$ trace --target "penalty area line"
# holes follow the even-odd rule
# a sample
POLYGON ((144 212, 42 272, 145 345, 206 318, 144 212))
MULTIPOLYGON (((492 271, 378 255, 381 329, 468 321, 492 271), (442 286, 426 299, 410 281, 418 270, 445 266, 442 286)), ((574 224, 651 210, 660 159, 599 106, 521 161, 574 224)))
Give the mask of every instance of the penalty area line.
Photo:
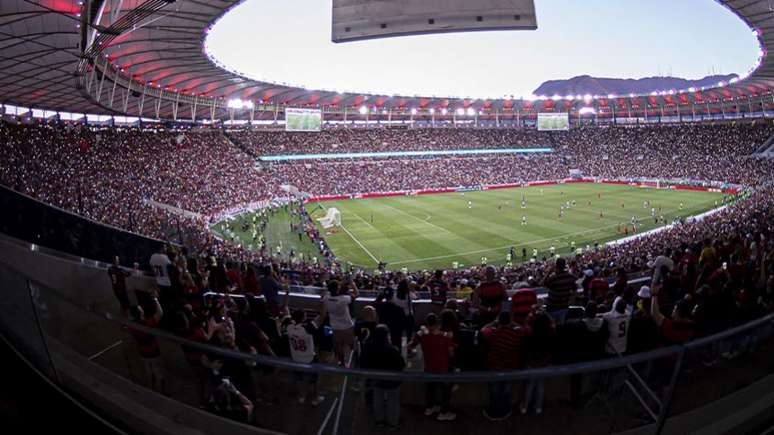
POLYGON ((372 260, 377 264, 379 264, 379 260, 357 239, 353 234, 342 225, 340 226, 348 235, 365 253, 369 255, 372 260))

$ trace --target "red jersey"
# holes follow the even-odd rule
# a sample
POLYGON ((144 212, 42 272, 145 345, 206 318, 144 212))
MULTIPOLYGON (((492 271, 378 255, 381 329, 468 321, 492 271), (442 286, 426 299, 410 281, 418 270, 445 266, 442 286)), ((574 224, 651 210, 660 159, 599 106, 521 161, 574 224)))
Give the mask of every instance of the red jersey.
POLYGON ((608 283, 605 279, 598 277, 592 279, 589 285, 589 289, 592 296, 598 298, 605 298, 610 288, 608 283))
POLYGON ((511 298, 511 308, 512 318, 514 322, 523 326, 527 318, 532 310, 533 306, 537 304, 538 300, 535 291, 531 289, 520 289, 515 291, 511 298))
POLYGON ((424 368, 425 372, 434 373, 447 373, 450 369, 450 351, 454 349, 454 345, 451 334, 439 332, 433 333, 424 328, 416 334, 416 340, 421 344, 424 361, 424 368))
POLYGON ((447 299, 448 285, 444 280, 434 279, 429 281, 427 285, 430 292, 430 296, 432 304, 437 305, 445 305, 447 299))
MULTIPOLYGON (((154 335, 129 327, 128 332, 133 336, 137 343, 140 356, 144 358, 155 358, 160 356, 160 350, 158 341, 154 335)), ((155 328, 157 324, 154 318, 148 318, 137 322, 141 325, 150 328, 155 328)))
POLYGON ((506 289, 502 283, 498 281, 494 281, 492 282, 482 283, 479 287, 478 294, 482 310, 493 312, 500 312, 501 310, 503 301, 507 299, 506 289))
POLYGON ((521 368, 523 364, 522 345, 523 340, 528 334, 528 329, 524 327, 508 325, 510 326, 500 326, 496 328, 485 328, 481 333, 488 343, 487 366, 488 370, 501 371, 512 370, 521 368))
POLYGON ((690 320, 680 320, 676 321, 670 318, 665 318, 661 326, 661 334, 663 339, 667 345, 681 344, 689 341, 693 338, 694 330, 694 323, 690 320))

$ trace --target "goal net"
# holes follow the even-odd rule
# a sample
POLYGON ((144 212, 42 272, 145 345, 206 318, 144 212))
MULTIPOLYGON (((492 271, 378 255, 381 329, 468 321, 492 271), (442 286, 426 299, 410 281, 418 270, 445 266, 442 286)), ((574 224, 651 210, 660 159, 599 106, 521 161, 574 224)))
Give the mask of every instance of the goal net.
POLYGON ((341 216, 340 211, 336 208, 328 208, 324 217, 317 219, 320 223, 323 228, 327 229, 331 228, 335 226, 341 226, 341 216))

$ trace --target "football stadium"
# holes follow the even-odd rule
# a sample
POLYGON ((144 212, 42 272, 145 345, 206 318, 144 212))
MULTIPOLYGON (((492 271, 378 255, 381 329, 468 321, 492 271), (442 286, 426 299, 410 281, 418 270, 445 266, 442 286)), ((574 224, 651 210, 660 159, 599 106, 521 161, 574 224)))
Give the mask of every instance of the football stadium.
POLYGON ((588 0, 443 0, 5 0, 0 3, 0 342, 6 374, 0 394, 0 413, 8 434, 68 429, 109 434, 429 434, 769 434, 774 426, 774 61, 774 10, 769 0, 588 0))

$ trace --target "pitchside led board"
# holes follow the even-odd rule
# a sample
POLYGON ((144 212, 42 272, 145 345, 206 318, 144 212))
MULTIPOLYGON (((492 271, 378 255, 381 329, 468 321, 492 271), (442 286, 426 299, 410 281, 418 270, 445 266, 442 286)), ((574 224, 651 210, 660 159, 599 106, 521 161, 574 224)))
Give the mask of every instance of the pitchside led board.
POLYGON ((565 112, 566 113, 538 113, 537 126, 539 131, 564 131, 569 130, 569 114, 565 112))
POLYGON ((321 131, 322 117, 320 110, 312 109, 286 108, 285 111, 286 131, 313 132, 317 132, 321 131))

